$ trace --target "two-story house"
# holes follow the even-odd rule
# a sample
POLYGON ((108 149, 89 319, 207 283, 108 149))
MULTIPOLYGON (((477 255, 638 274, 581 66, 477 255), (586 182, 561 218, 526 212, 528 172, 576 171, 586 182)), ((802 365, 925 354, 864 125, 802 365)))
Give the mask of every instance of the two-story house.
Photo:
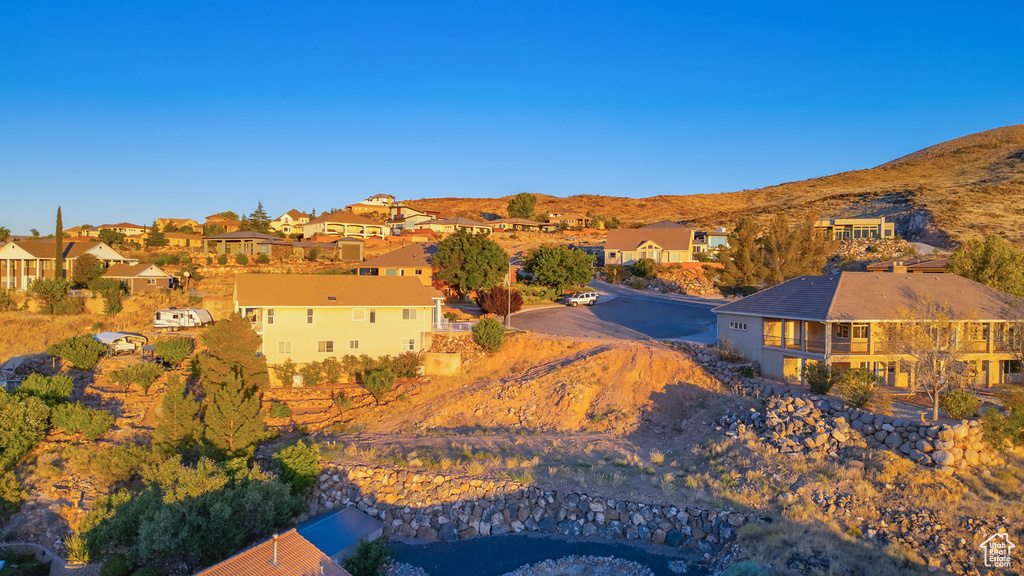
POLYGON ((115 232, 124 234, 127 236, 136 236, 144 234, 148 231, 148 227, 125 222, 114 224, 106 224, 98 226, 99 230, 109 229, 115 232))
POLYGON ((835 218, 816 221, 814 225, 816 229, 830 238, 837 240, 892 238, 895 234, 894 223, 886 221, 885 216, 877 218, 835 218))
POLYGON ((685 227, 646 227, 633 229, 610 229, 604 247, 605 265, 628 265, 645 258, 662 264, 689 262, 693 261, 693 229, 685 227))
POLYGON ((428 229, 440 234, 450 234, 460 230, 464 230, 472 234, 481 233, 490 233, 494 230, 491 225, 475 221, 468 218, 459 217, 440 220, 430 220, 423 223, 419 224, 417 228, 424 229, 428 229))
POLYGON ((390 228, 386 225, 346 211, 337 211, 311 220, 302 226, 303 237, 310 238, 319 233, 343 237, 359 238, 386 237, 390 235, 390 228))
POLYGON ((302 226, 310 221, 312 215, 293 209, 278 217, 270 222, 270 228, 275 231, 278 231, 286 235, 297 234, 302 232, 302 226))
MULTIPOLYGON (((0 248, 0 287, 8 289, 25 290, 33 280, 43 278, 55 278, 56 245, 54 240, 49 240, 30 240, 11 242, 0 248)), ((71 278, 78 258, 84 254, 89 254, 97 258, 105 268, 117 263, 132 263, 136 261, 122 256, 105 243, 93 241, 71 241, 65 240, 63 244, 64 278, 71 278)))
POLYGON ((553 212, 548 212, 548 222, 571 229, 581 229, 590 226, 591 218, 583 214, 575 213, 553 212))
POLYGON ((972 366, 976 384, 986 386, 1019 379, 1020 367, 1006 344, 1009 310, 1024 304, 1021 299, 953 274, 924 274, 845 272, 838 275, 800 277, 716 308, 719 344, 729 346, 748 360, 758 362, 764 375, 771 378, 800 381, 803 366, 809 361, 824 362, 840 370, 855 367, 869 368, 890 385, 908 386, 913 376, 902 371, 899 348, 889 343, 887 326, 895 322, 905 322, 922 301, 931 299, 940 306, 948 307, 959 322, 959 337, 967 339, 970 352, 964 358, 972 366))
POLYGON ((248 318, 262 338, 262 351, 269 364, 280 364, 289 359, 299 364, 322 360, 327 357, 366 354, 375 357, 421 351, 429 348, 432 334, 439 321, 444 295, 409 276, 282 275, 242 274, 235 277, 234 309, 248 318))

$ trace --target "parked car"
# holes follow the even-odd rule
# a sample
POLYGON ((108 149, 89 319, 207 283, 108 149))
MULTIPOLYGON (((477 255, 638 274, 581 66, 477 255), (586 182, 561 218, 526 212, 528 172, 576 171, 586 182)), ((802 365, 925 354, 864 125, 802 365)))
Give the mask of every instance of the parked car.
POLYGON ((154 328, 161 329, 159 328, 169 329, 175 331, 182 328, 199 327, 214 323, 211 313, 207 310, 198 308, 170 308, 172 309, 157 310, 154 314, 154 328))
POLYGON ((583 293, 578 293, 565 299, 566 305, 575 307, 581 304, 592 306, 597 300, 599 295, 595 292, 581 292, 583 293))
POLYGON ((124 353, 133 354, 141 350, 148 342, 148 338, 140 334, 128 332, 104 332, 94 335, 94 338, 103 344, 107 346, 109 354, 116 355, 124 353))

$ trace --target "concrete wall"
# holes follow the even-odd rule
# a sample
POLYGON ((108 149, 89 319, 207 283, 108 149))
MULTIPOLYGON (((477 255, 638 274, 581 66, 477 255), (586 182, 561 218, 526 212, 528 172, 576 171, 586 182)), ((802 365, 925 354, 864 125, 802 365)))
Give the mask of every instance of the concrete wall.
POLYGON ((322 360, 331 356, 339 358, 346 355, 394 356, 409 351, 407 340, 413 340, 413 351, 423 351, 429 344, 429 335, 432 330, 433 306, 413 307, 415 319, 403 319, 403 307, 352 308, 348 307, 325 307, 313 308, 313 324, 307 322, 307 308, 273 308, 273 325, 267 321, 269 308, 263 311, 262 335, 263 339, 263 352, 269 364, 280 364, 290 358, 300 364, 322 360), (333 342, 333 352, 319 352, 320 341, 333 342), (290 342, 290 352, 281 352, 281 342, 290 342), (361 311, 363 319, 357 321, 355 311, 361 311), (370 323, 371 311, 375 311, 375 322, 370 323), (357 348, 351 348, 351 341, 359 342, 357 348))
POLYGON ((445 353, 425 352, 423 355, 423 375, 430 375, 450 376, 455 374, 461 366, 461 353, 445 353))
POLYGON ((718 314, 718 325, 719 345, 723 345, 728 342, 729 347, 749 361, 756 362, 763 364, 762 360, 763 342, 763 326, 761 318, 728 314, 718 314), (746 331, 731 327, 731 323, 740 323, 746 325, 746 331))

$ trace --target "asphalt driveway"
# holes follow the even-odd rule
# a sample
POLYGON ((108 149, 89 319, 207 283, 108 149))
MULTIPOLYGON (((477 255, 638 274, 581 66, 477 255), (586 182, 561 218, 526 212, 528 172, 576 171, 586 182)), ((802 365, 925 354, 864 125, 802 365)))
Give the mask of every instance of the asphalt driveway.
POLYGON ((595 282, 591 286, 602 294, 595 305, 575 307, 555 306, 521 312, 513 316, 511 324, 515 328, 533 330, 541 333, 572 337, 595 337, 636 340, 657 339, 679 339, 709 344, 717 340, 716 317, 710 310, 725 301, 673 295, 663 295, 595 282))

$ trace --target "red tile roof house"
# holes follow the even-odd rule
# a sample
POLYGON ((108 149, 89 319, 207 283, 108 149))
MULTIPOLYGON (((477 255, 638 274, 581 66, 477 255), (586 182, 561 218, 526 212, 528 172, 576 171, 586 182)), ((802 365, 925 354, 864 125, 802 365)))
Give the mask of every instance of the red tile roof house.
POLYGON ((141 226, 125 222, 116 224, 106 224, 98 226, 99 230, 109 229, 115 232, 122 233, 128 236, 133 236, 143 234, 149 230, 148 226, 141 226))
POLYGON ((902 371, 899 354, 888 346, 886 326, 894 322, 902 322, 901 309, 913 311, 926 297, 950 308, 955 318, 965 318, 958 330, 970 346, 965 358, 973 367, 977 386, 983 386, 1020 381, 1020 367, 1006 343, 1008 317, 1013 307, 1024 306, 1024 300, 953 274, 845 272, 831 276, 803 276, 716 308, 719 345, 727 344, 745 358, 759 363, 765 377, 799 382, 802 367, 808 361, 824 362, 841 370, 853 367, 867 367, 892 386, 909 387, 913 375, 902 371))
POLYGON ((129 294, 134 294, 172 288, 174 278, 153 264, 136 264, 121 263, 111 265, 101 277, 120 280, 128 289, 129 294))
MULTIPOLYGON (((56 248, 54 240, 27 240, 9 243, 0 248, 0 287, 10 289, 25 290, 31 281, 41 278, 54 278, 56 248)), ((63 244, 64 270, 64 278, 71 278, 77 258, 83 254, 89 254, 96 257, 107 267, 119 263, 134 263, 135 260, 124 257, 103 242, 65 240, 63 244)))
POLYGON ((258 544, 196 574, 196 576, 351 576, 351 574, 332 560, 302 536, 293 528, 284 533, 258 544))

